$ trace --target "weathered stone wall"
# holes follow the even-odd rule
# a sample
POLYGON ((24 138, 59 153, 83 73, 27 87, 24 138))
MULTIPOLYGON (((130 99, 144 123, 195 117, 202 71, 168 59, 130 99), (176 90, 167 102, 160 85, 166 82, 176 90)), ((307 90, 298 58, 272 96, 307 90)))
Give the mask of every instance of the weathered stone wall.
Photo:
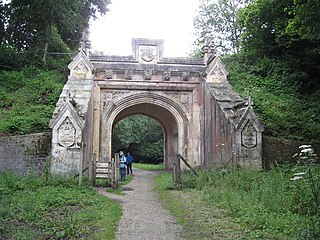
POLYGON ((0 171, 11 171, 15 174, 20 175, 26 175, 29 173, 34 173, 40 176, 44 169, 47 156, 50 156, 51 142, 51 133, 47 132, 46 133, 28 134, 30 135, 16 136, 0 137, 0 171))
MULTIPOLYGON (((297 160, 292 156, 296 153, 300 152, 299 146, 305 144, 309 145, 311 143, 308 143, 300 141, 295 141, 278 138, 266 136, 263 136, 263 164, 265 168, 270 168, 270 165, 271 166, 283 163, 293 163, 297 160)), ((317 146, 313 146, 315 151, 316 152, 319 157, 320 155, 320 148, 317 146)), ((319 158, 318 161, 319 163, 319 158)))
POLYGON ((204 160, 204 167, 208 168, 216 166, 223 164, 226 164, 231 161, 233 156, 232 147, 233 142, 232 136, 234 135, 233 128, 226 118, 224 114, 209 90, 205 88, 205 104, 203 104, 204 109, 205 113, 205 120, 204 133, 205 137, 204 146, 205 155, 204 160))

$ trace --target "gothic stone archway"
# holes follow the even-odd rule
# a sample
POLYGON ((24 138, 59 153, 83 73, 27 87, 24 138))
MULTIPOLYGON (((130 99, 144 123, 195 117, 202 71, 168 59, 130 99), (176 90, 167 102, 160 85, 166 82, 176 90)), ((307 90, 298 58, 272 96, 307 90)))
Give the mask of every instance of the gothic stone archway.
POLYGON ((159 40, 139 39, 133 39, 133 56, 89 56, 82 50, 69 65, 70 73, 69 79, 62 92, 50 124, 53 131, 52 150, 52 172, 69 172, 73 170, 79 170, 79 165, 86 167, 90 161, 96 162, 105 158, 110 159, 111 155, 112 128, 120 119, 133 114, 142 114, 147 115, 159 121, 165 131, 165 167, 170 168, 175 157, 178 153, 185 157, 192 166, 210 167, 219 164, 233 163, 246 167, 260 167, 262 159, 262 126, 252 107, 251 100, 242 100, 227 82, 227 72, 219 57, 207 52, 204 59, 176 58, 163 58, 163 41, 159 40))

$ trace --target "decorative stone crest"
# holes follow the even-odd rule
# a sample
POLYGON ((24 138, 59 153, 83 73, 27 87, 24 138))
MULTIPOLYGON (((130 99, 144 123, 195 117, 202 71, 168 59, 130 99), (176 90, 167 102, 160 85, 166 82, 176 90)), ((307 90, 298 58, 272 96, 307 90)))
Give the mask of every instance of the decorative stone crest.
POLYGON ((69 118, 70 117, 66 117, 65 119, 58 129, 58 144, 66 148, 73 146, 75 143, 76 134, 76 130, 69 118))
POLYGON ((241 135, 242 145, 247 148, 254 148, 257 144, 257 134, 256 130, 252 124, 250 120, 248 120, 246 124, 241 133, 241 135))
POLYGON ((156 54, 157 50, 156 46, 146 46, 142 45, 140 46, 139 47, 139 51, 140 59, 144 62, 148 63, 152 63, 155 62, 156 58, 156 54))
POLYGON ((86 55, 83 51, 80 51, 74 58, 72 62, 68 65, 69 71, 70 69, 70 76, 75 78, 82 79, 92 79, 93 77, 93 73, 92 73, 94 68, 90 61, 86 55))
POLYGON ((221 69, 217 64, 213 70, 212 69, 211 75, 214 75, 219 76, 223 74, 222 70, 221 69))
POLYGON ((88 70, 84 63, 81 61, 77 66, 75 69, 76 72, 79 73, 86 73, 88 70))
POLYGON ((207 75, 208 76, 202 76, 207 79, 206 80, 207 82, 212 83, 223 84, 227 82, 227 77, 228 73, 224 65, 219 57, 215 57, 210 63, 208 66, 206 71, 207 75))

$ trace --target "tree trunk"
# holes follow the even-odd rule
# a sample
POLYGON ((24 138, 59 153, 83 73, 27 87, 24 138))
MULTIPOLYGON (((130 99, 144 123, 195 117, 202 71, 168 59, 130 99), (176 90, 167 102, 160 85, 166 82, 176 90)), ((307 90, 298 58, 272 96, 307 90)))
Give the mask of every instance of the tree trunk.
POLYGON ((47 40, 44 46, 44 48, 43 59, 42 57, 43 62, 46 62, 46 59, 48 51, 48 42, 47 40))

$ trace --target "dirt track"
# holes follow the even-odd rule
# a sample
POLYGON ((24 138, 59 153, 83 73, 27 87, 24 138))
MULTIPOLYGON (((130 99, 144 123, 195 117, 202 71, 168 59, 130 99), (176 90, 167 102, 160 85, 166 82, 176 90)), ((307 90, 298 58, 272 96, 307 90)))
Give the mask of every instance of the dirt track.
POLYGON ((182 239, 181 227, 176 222, 174 218, 163 208, 158 199, 156 194, 153 190, 153 179, 159 172, 134 169, 134 179, 127 185, 123 187, 125 195, 121 196, 113 194, 106 193, 104 189, 99 189, 99 192, 107 196, 120 202, 123 209, 123 215, 119 223, 117 230, 116 239, 119 240, 159 240, 166 239, 164 240, 182 239))

